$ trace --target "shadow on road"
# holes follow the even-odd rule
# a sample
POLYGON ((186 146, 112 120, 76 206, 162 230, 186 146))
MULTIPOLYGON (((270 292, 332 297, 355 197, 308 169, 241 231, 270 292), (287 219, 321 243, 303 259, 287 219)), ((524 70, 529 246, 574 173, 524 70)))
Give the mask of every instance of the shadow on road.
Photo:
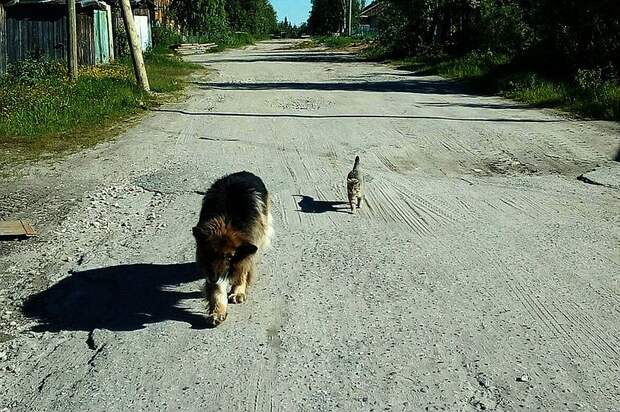
POLYGON ((299 211, 303 213, 323 213, 327 212, 348 213, 349 209, 347 202, 339 201, 319 201, 309 196, 301 195, 295 195, 292 197, 301 197, 301 199, 298 203, 299 211), (338 207, 343 206, 345 207, 338 207))
POLYGON ((193 82, 200 87, 209 90, 246 90, 254 91, 277 90, 302 90, 325 91, 375 92, 410 93, 442 95, 452 95, 456 94, 465 95, 469 95, 463 85, 454 81, 432 79, 417 78, 409 80, 385 80, 342 82, 267 82, 253 83, 213 82, 193 82))
POLYGON ((68 330, 91 331, 96 328, 117 331, 130 331, 144 328, 148 324, 171 320, 189 323, 194 328, 200 329, 208 327, 202 315, 180 307, 181 301, 188 299, 201 299, 201 291, 184 292, 176 290, 178 285, 198 281, 200 277, 194 263, 165 265, 151 264, 139 264, 114 266, 74 273, 48 289, 32 296, 24 303, 23 314, 40 322, 33 330, 37 332, 68 330))
POLYGON ((522 103, 514 103, 506 101, 502 103, 459 103, 427 102, 423 102, 417 103, 423 106, 442 107, 440 108, 448 107, 459 107, 479 109, 523 109, 531 109, 536 110, 535 106, 522 103))
POLYGON ((336 119, 349 118, 370 119, 374 118, 391 119, 421 119, 451 121, 482 122, 505 122, 528 123, 563 123, 570 122, 570 120, 566 120, 514 118, 467 118, 436 116, 402 115, 378 114, 344 114, 322 115, 287 113, 247 113, 225 112, 192 112, 183 110, 169 109, 153 109, 154 112, 175 113, 190 116, 229 117, 268 118, 291 118, 314 119, 336 119))
POLYGON ((197 61, 193 63, 213 64, 214 63, 257 63, 264 62, 268 63, 273 62, 302 63, 348 63, 354 61, 363 61, 358 57, 350 53, 324 52, 297 52, 289 50, 275 50, 268 53, 249 53, 245 56, 236 58, 232 58, 215 56, 207 60, 197 61))

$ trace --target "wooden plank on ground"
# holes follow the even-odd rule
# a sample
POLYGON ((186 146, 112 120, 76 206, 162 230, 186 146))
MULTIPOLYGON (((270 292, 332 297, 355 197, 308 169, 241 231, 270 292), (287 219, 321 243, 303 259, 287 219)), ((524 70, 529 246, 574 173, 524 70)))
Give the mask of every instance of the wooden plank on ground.
POLYGON ((17 220, 15 221, 0 221, 0 237, 30 237, 37 236, 37 232, 33 228, 30 222, 26 220, 17 220))

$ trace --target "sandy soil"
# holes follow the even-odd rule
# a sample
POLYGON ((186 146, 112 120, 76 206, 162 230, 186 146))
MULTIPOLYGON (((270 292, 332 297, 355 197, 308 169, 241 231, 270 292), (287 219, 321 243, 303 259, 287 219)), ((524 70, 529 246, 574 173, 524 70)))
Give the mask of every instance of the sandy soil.
POLYGON ((21 411, 230 410, 376 410, 620 410, 620 284, 620 193, 617 187, 589 184, 576 178, 595 169, 617 170, 618 124, 576 120, 495 97, 473 95, 454 82, 435 77, 419 77, 381 65, 356 61, 350 55, 319 50, 290 51, 286 41, 274 41, 237 51, 190 57, 212 68, 209 78, 194 78, 187 101, 160 108, 116 140, 61 160, 32 164, 0 183, 0 218, 31 218, 42 235, 33 241, 0 243, 0 410, 21 411), (204 329, 200 283, 193 266, 192 226, 197 220, 202 193, 217 176, 246 169, 261 175, 274 195, 275 237, 246 304, 230 306, 227 322, 215 329, 204 329), (367 183, 367 196, 359 215, 346 212, 345 176, 359 153, 367 183))

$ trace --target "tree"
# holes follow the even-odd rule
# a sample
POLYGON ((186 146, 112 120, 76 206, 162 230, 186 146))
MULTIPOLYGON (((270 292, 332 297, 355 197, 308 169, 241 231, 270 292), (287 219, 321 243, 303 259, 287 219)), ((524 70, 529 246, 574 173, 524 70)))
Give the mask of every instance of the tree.
POLYGON ((600 69, 611 77, 620 70, 620 0, 583 1, 579 0, 380 0, 384 9, 380 30, 382 43, 395 54, 420 54, 441 52, 452 54, 462 54, 474 50, 492 51, 529 59, 534 64, 542 65, 546 71, 555 70, 561 73, 575 73, 579 68, 600 69))
POLYGON ((231 28, 236 31, 242 31, 257 35, 263 35, 274 31, 277 23, 276 13, 268 0, 226 0, 226 11, 228 16, 228 20, 231 28))
POLYGON ((307 32, 307 25, 304 23, 299 26, 293 25, 288 21, 287 17, 285 17, 284 21, 278 23, 277 26, 276 31, 278 35, 283 35, 287 38, 298 38, 307 32))
MULTIPOLYGON (((308 21, 308 28, 311 33, 318 34, 343 33, 347 23, 348 0, 313 0, 310 15, 308 21)), ((354 22, 357 22, 357 18, 360 8, 360 0, 353 0, 353 9, 354 22)))
POLYGON ((275 29, 277 21, 275 11, 268 0, 172 0, 171 10, 176 20, 183 30, 203 34, 216 41, 230 35, 231 30, 245 32, 260 36, 270 33, 275 29))
POLYGON ((213 37, 217 37, 229 32, 229 27, 225 7, 225 0, 173 0, 170 9, 174 14, 175 20, 185 31, 199 32, 213 37))

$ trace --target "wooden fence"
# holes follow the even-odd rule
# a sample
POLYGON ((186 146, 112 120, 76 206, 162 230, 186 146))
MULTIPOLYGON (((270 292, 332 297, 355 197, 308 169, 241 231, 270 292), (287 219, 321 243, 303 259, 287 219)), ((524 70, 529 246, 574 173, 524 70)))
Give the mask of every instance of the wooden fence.
MULTIPOLYGON (((17 5, 5 9, 5 44, 0 43, 0 56, 4 47, 6 51, 6 62, 10 64, 31 57, 43 56, 53 59, 66 59, 68 46, 66 10, 64 5, 48 4, 32 4, 28 5, 17 5)), ((93 9, 80 9, 79 7, 77 17, 78 51, 78 64, 83 65, 95 65, 95 50, 93 26, 93 9)))

